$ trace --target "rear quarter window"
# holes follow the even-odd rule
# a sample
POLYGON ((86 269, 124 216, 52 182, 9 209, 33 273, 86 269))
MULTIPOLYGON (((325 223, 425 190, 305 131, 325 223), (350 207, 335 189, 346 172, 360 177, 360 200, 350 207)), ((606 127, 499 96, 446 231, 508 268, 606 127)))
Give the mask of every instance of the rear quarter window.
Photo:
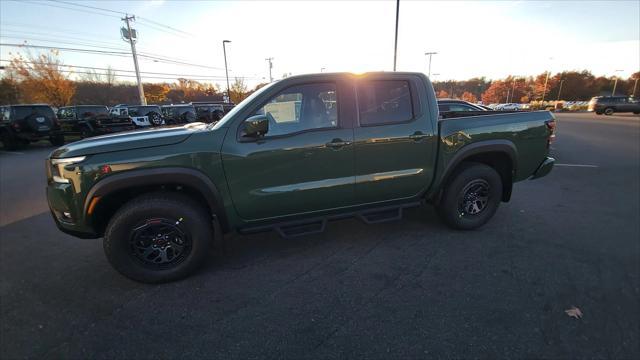
POLYGON ((409 81, 403 80, 365 80, 358 85, 358 105, 360 117, 360 126, 366 126, 407 122, 414 118, 411 91, 409 81))

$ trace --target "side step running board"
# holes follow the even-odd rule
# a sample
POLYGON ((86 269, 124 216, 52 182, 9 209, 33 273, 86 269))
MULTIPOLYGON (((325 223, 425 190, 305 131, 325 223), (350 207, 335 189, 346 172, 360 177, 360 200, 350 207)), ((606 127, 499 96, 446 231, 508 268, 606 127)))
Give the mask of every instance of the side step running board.
POLYGON ((328 221, 331 220, 343 219, 349 217, 354 217, 358 218, 366 224, 373 224, 399 220, 402 218, 404 208, 420 206, 422 202, 413 202, 400 205, 389 206, 346 213, 331 216, 319 217, 311 219, 285 222, 248 228, 238 229, 241 234, 247 234, 265 231, 274 230, 283 238, 292 238, 324 232, 328 221))

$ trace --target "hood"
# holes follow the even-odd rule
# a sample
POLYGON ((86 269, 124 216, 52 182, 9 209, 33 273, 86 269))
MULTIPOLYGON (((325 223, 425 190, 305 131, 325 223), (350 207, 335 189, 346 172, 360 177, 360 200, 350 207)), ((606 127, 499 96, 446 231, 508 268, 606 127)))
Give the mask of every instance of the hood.
POLYGON ((52 158, 63 158, 96 154, 103 153, 169 145, 179 143, 185 140, 194 133, 206 129, 208 125, 201 123, 193 123, 182 126, 162 128, 153 128, 146 130, 138 130, 94 137, 75 142, 70 143, 53 151, 50 156, 52 158))

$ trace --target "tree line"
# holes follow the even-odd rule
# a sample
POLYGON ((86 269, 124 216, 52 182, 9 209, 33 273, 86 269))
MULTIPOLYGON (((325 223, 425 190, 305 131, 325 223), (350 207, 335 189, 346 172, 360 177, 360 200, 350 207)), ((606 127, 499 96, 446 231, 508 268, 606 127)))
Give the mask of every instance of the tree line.
MULTIPOLYGON (((89 71, 77 80, 72 80, 69 71, 65 71, 56 50, 37 56, 13 56, 0 83, 0 105, 19 103, 47 103, 57 107, 73 104, 101 104, 110 106, 121 103, 134 104, 139 102, 136 84, 116 82, 115 72, 108 70, 103 74, 89 71)), ((556 74, 544 73, 535 76, 523 77, 509 76, 503 79, 489 80, 482 76, 462 81, 449 80, 432 82, 438 98, 455 98, 473 102, 481 101, 486 104, 511 102, 522 103, 544 100, 565 100, 569 101, 586 100, 594 96, 612 94, 614 86, 616 95, 631 95, 635 91, 640 95, 638 80, 640 72, 636 72, 629 79, 616 79, 612 77, 595 76, 589 70, 565 71, 556 74)), ((221 101, 225 91, 216 84, 208 84, 179 77, 175 83, 143 83, 146 100, 150 104, 184 103, 194 101, 221 101)), ((238 103, 265 84, 259 84, 250 90, 242 78, 235 78, 230 86, 229 93, 232 102, 238 103)))
POLYGON ((635 87, 636 94, 640 94, 640 86, 637 81, 640 77, 640 72, 636 72, 628 79, 618 78, 617 83, 614 77, 595 76, 588 70, 580 71, 565 71, 553 74, 549 73, 543 73, 535 76, 523 77, 509 76, 503 79, 489 80, 483 77, 475 78, 463 81, 433 81, 434 88, 439 98, 455 98, 473 102, 481 101, 486 104, 497 103, 526 103, 543 100, 543 95, 545 101, 559 100, 572 101, 580 101, 589 100, 592 96, 612 95, 615 85, 615 95, 632 95, 635 87))

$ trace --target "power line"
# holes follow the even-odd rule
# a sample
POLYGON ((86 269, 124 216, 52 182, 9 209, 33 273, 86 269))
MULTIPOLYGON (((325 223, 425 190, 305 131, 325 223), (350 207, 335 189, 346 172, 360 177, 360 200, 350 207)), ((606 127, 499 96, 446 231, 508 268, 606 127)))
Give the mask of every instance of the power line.
MULTIPOLYGON (((139 73, 144 74, 167 75, 186 78, 193 77, 216 79, 223 79, 226 77, 222 75, 218 76, 213 75, 191 74, 181 74, 158 72, 154 72, 142 71, 139 73)), ((83 69, 98 70, 109 71, 124 72, 133 73, 135 70, 128 70, 108 68, 95 67, 75 65, 70 65, 54 63, 43 63, 43 65, 56 65, 62 67, 67 67, 83 69)), ((257 78, 258 77, 238 76, 238 78, 249 79, 257 78)), ((36 64, 36 62, 28 61, 22 61, 25 63, 32 64, 36 64)), ((0 62, 11 62, 10 60, 0 59, 0 62)))
POLYGON ((183 31, 167 25, 165 24, 150 20, 146 18, 138 17, 138 19, 144 22, 145 22, 157 25, 158 26, 166 28, 176 32, 181 33, 185 35, 194 36, 193 34, 183 31))
POLYGON ((122 15, 126 15, 125 13, 118 11, 92 6, 64 1, 58 0, 50 0, 50 1, 81 7, 93 9, 117 14, 122 15))
MULTIPOLYGON (((113 56, 126 56, 130 55, 130 52, 118 51, 112 51, 89 49, 62 47, 58 47, 26 44, 6 43, 0 43, 0 46, 31 48, 45 49, 67 51, 85 53, 106 55, 113 56)), ((205 65, 195 64, 166 58, 161 56, 144 53, 139 53, 138 56, 159 62, 173 64, 189 66, 205 68, 216 70, 222 70, 222 68, 213 67, 205 65)))
MULTIPOLYGON (((21 3, 25 3, 35 5, 42 5, 51 7, 64 9, 81 12, 100 15, 110 17, 119 18, 118 16, 105 14, 103 13, 97 13, 99 12, 85 10, 71 7, 68 7, 46 3, 37 2, 31 1, 23 0, 19 2, 21 3)), ((16 1, 18 0, 13 0, 16 1)))
POLYGON ((131 54, 128 52, 104 51, 102 50, 86 49, 73 48, 63 47, 58 47, 38 45, 25 44, 7 43, 0 43, 0 46, 16 47, 21 48, 33 48, 42 49, 57 50, 88 53, 117 56, 127 56, 131 54))
MULTIPOLYGON (((186 35, 193 36, 193 34, 180 30, 165 24, 161 23, 148 19, 137 16, 136 18, 142 21, 150 24, 144 24, 142 24, 146 26, 155 27, 148 25, 151 24, 160 27, 165 28, 178 33, 186 35)), ((98 10, 121 15, 126 15, 126 13, 109 9, 92 6, 64 1, 58 0, 52 0, 52 1, 69 5, 91 9, 98 10)), ((158 30, 163 31, 163 29, 155 28, 158 30)))

